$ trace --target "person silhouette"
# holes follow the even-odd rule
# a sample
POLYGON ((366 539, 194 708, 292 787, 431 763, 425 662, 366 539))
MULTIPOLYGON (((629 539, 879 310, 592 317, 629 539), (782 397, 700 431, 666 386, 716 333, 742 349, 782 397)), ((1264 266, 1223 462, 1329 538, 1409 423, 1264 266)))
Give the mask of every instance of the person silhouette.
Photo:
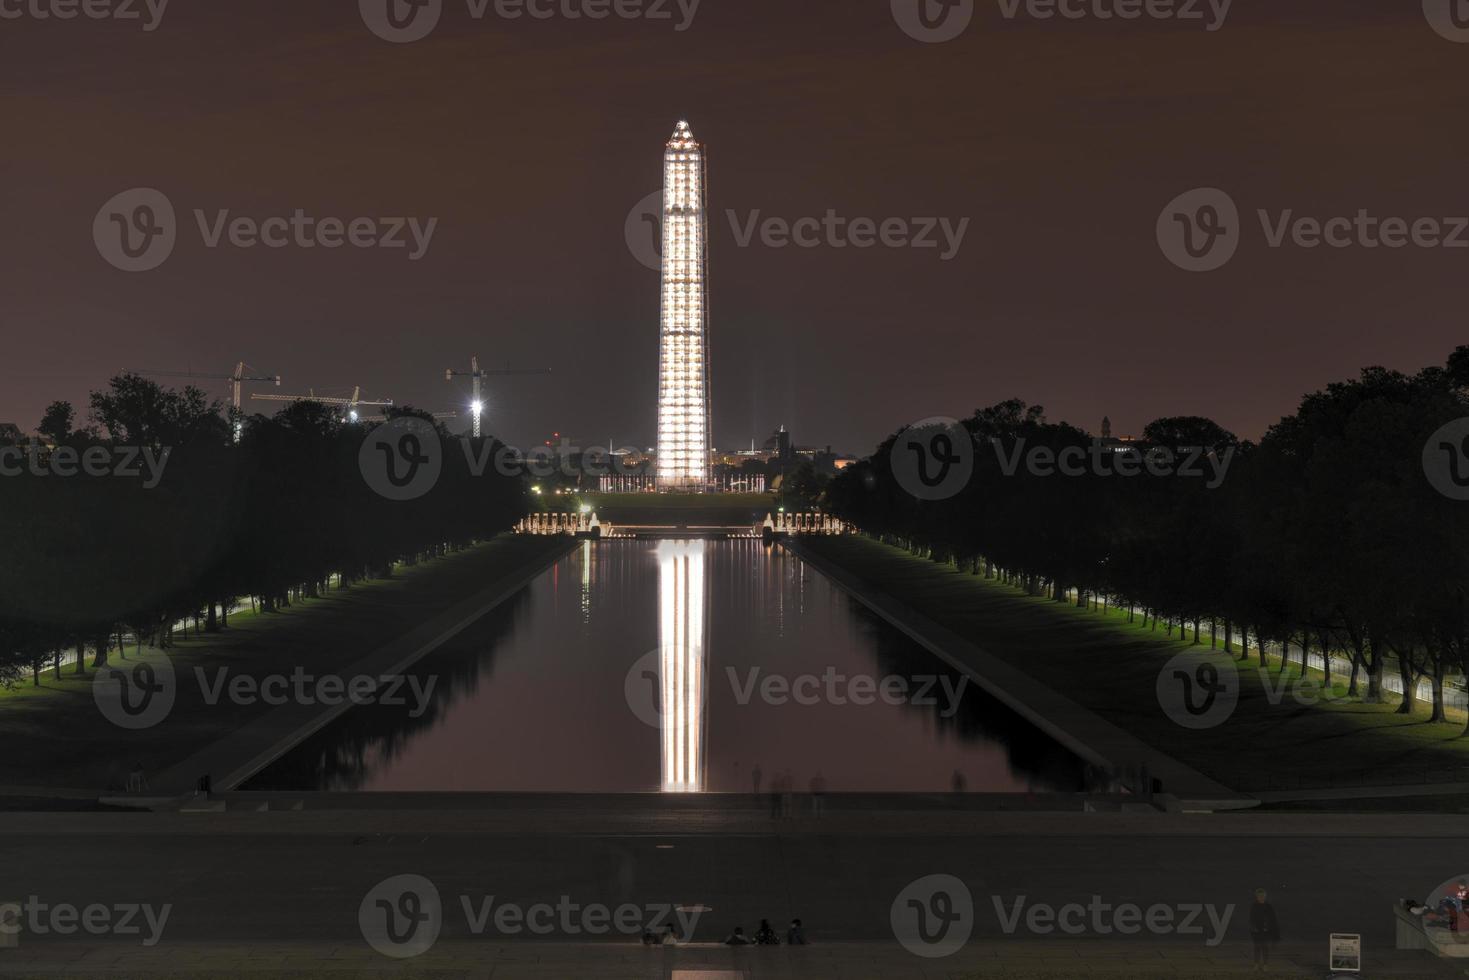
POLYGON ((757 797, 761 790, 761 786, 763 777, 763 773, 758 761, 752 769, 751 773, 753 792, 757 797))

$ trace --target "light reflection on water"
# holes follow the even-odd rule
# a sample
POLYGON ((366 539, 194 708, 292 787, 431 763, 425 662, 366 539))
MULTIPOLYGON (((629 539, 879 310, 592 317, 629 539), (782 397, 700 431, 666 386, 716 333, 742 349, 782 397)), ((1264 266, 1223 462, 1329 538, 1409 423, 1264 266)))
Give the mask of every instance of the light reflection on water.
POLYGON ((435 682, 428 704, 356 707, 245 785, 248 789, 407 791, 751 792, 757 767, 767 791, 777 773, 786 773, 799 791, 819 777, 830 791, 946 792, 958 771, 971 791, 1006 792, 1078 789, 1081 768, 1071 755, 976 688, 964 689, 956 703, 945 697, 961 679, 799 559, 751 540, 585 542, 511 600, 421 663, 415 673, 435 682), (857 677, 903 682, 935 703, 855 703, 857 677), (816 696, 816 703, 797 703, 791 684, 816 696), (766 699, 760 691, 771 684, 786 694, 766 699), (846 688, 826 684, 832 676, 849 680, 846 688))

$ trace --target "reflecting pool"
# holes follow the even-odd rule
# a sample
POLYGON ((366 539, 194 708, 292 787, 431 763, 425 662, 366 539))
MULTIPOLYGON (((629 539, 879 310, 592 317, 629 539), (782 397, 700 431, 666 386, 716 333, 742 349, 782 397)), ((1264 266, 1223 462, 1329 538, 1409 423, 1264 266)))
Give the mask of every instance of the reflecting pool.
POLYGON ((288 790, 590 792, 749 792, 784 775, 798 792, 948 792, 959 774, 966 790, 985 792, 1070 791, 1081 787, 1081 765, 1071 754, 869 612, 806 562, 755 540, 586 541, 511 599, 418 665, 421 704, 403 687, 407 704, 356 707, 252 779, 244 788, 288 790))

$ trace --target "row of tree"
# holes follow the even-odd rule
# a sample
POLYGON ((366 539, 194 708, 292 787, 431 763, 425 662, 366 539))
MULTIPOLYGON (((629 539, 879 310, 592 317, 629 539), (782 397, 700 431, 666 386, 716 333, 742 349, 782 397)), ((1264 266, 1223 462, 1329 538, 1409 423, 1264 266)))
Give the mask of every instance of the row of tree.
POLYGON ((1429 444, 1444 425, 1469 417, 1469 347, 1459 347, 1445 365, 1409 375, 1376 367, 1305 397, 1296 412, 1269 429, 1258 444, 1243 442, 1207 418, 1159 418, 1130 449, 1143 454, 1164 449, 1184 457, 1197 449, 1228 465, 1222 481, 1173 475, 1104 476, 1085 466, 1083 476, 1067 476, 1008 466, 1017 447, 1091 451, 1093 436, 1068 424, 1047 422, 1042 409, 1013 399, 981 410, 961 422, 977 445, 973 477, 948 499, 924 501, 905 491, 894 474, 894 453, 910 452, 900 432, 834 480, 827 493, 828 509, 872 535, 981 574, 1077 603, 1117 603, 1167 625, 1190 626, 1198 643, 1201 623, 1223 628, 1227 650, 1272 647, 1307 655, 1324 652, 1329 678, 1332 650, 1350 660, 1349 693, 1371 702, 1384 700, 1384 673, 1396 670, 1407 694, 1398 710, 1410 713, 1419 679, 1432 681, 1432 720, 1443 720, 1445 683, 1469 669, 1469 505, 1438 489, 1428 475, 1438 465, 1450 479, 1469 481, 1469 445, 1429 444))
MULTIPOLYGON (((341 584, 390 575, 396 562, 413 561, 471 544, 512 527, 529 510, 524 482, 486 467, 482 475, 473 474, 467 457, 440 427, 444 469, 432 490, 416 500, 393 502, 372 491, 359 468, 359 452, 370 425, 345 422, 337 410, 315 402, 293 403, 273 417, 234 418, 194 387, 171 391, 137 375, 122 375, 91 397, 88 426, 73 429, 75 411, 63 401, 50 406, 39 428, 48 444, 19 447, 34 456, 0 479, 0 515, 4 515, 4 556, 0 563, 0 682, 10 683, 60 661, 62 649, 77 649, 76 671, 85 670, 82 652, 89 649, 96 665, 129 634, 139 642, 168 643, 173 624, 193 617, 210 630, 226 626, 229 608, 245 598, 267 610, 322 590, 332 580, 341 584), (78 469, 74 461, 101 447, 120 461, 122 450, 169 454, 156 487, 138 476, 57 475, 78 469)), ((473 448, 488 459, 500 447, 490 440, 473 448)), ((429 417, 404 408, 400 414, 429 417)))

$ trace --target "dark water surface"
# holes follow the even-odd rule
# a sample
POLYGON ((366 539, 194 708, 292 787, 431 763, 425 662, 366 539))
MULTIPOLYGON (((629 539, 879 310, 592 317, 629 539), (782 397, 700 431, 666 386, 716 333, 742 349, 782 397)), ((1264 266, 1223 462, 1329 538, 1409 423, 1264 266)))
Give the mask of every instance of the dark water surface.
POLYGON ((949 790, 957 770, 971 792, 1071 791, 1081 787, 1081 765, 1072 755, 871 614, 802 560, 756 541, 631 541, 585 542, 516 596, 415 667, 420 686, 434 685, 424 704, 404 685, 406 704, 357 706, 252 779, 245 789, 402 791, 749 792, 757 764, 767 790, 776 772, 787 771, 800 792, 818 775, 831 792, 936 792, 949 790))

